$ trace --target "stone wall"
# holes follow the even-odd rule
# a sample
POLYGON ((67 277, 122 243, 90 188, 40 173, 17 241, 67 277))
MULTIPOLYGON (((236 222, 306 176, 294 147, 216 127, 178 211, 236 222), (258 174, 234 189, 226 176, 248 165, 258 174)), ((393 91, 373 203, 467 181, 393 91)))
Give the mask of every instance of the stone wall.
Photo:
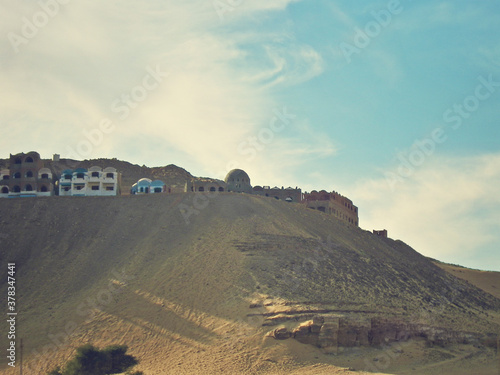
POLYGON ((323 349, 327 352, 336 353, 340 347, 356 347, 381 346, 396 342, 403 342, 411 339, 422 338, 430 345, 445 346, 451 344, 470 344, 485 343, 488 338, 476 333, 451 331, 447 329, 420 324, 409 323, 397 318, 357 318, 317 315, 311 320, 304 322, 293 328, 281 326, 272 331, 267 335, 279 339, 285 339, 292 338, 302 343, 316 346, 323 349))
POLYGON ((352 201, 336 192, 329 193, 323 190, 318 192, 313 190, 311 193, 304 193, 303 201, 308 208, 315 209, 332 215, 353 225, 359 226, 358 207, 354 205, 352 201))

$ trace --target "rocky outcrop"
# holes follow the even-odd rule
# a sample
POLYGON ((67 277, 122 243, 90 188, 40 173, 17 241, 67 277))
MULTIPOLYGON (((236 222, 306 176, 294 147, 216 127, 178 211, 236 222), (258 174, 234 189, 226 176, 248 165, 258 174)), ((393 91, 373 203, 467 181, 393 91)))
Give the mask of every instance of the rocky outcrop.
POLYGON ((302 343, 316 346, 328 352, 337 352, 339 347, 374 346, 381 346, 396 342, 406 341, 413 338, 424 338, 429 345, 437 345, 444 346, 457 343, 469 344, 474 343, 480 343, 484 340, 480 334, 467 332, 457 332, 441 328, 405 322, 401 319, 391 318, 356 318, 315 315, 313 319, 301 323, 293 328, 281 326, 270 332, 269 336, 282 340, 284 339, 293 338, 302 343))

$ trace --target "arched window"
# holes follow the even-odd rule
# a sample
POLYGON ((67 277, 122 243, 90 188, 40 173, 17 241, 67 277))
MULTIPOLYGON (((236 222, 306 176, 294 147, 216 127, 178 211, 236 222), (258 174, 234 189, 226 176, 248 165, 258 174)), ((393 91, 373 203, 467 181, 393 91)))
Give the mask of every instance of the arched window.
POLYGON ((1 193, 4 194, 8 194, 9 192, 9 191, 8 187, 4 186, 3 188, 2 186, 1 193))
POLYGON ((216 190, 216 188, 214 187, 210 187, 210 192, 215 192, 216 190))
POLYGON ((42 186, 40 190, 42 192, 48 192, 48 188, 46 186, 42 186))
POLYGON ((45 173, 41 175, 41 178, 44 179, 48 179, 49 177, 50 176, 46 173, 45 173))
POLYGON ((224 188, 223 187, 219 187, 218 190, 220 192, 224 192, 224 188))
POLYGON ((16 179, 22 178, 21 177, 21 173, 20 172, 16 172, 13 177, 16 179))
POLYGON ((33 172, 31 171, 27 171, 26 174, 26 178, 32 178, 33 176, 33 172))
POLYGON ((33 163, 34 161, 32 157, 30 156, 29 156, 25 159, 25 163, 33 163))
POLYGON ((199 187, 198 191, 200 192, 204 192, 204 187, 202 186, 200 187, 199 187))
POLYGON ((15 185, 13 188, 13 192, 19 193, 21 190, 21 189, 19 185, 15 185))
POLYGON ((25 186, 25 191, 33 191, 33 189, 32 185, 29 184, 25 186))

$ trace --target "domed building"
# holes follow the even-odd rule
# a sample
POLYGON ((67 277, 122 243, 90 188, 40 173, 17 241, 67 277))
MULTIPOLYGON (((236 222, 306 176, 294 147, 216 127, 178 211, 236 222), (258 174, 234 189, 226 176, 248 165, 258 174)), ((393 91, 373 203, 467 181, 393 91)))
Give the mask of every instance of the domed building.
POLYGON ((240 169, 232 169, 227 175, 225 179, 226 187, 228 192, 235 192, 252 194, 252 187, 250 183, 250 179, 247 173, 240 169))

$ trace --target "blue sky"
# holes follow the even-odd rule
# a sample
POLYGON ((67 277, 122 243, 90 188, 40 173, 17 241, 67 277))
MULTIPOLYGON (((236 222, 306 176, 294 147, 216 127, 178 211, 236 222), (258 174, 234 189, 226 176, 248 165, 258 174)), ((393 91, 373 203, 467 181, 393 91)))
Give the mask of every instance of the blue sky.
POLYGON ((471 267, 500 271, 500 149, 499 138, 500 62, 500 4, 496 1, 415 1, 209 0, 118 2, 43 0, 39 2, 4 1, 0 3, 0 131, 0 147, 4 154, 37 150, 46 158, 54 153, 79 158, 113 157, 154 167, 174 163, 199 176, 222 178, 233 167, 245 168, 255 185, 299 186, 308 191, 315 189, 335 190, 351 198, 359 207, 361 227, 368 230, 384 228, 425 255, 471 267))

